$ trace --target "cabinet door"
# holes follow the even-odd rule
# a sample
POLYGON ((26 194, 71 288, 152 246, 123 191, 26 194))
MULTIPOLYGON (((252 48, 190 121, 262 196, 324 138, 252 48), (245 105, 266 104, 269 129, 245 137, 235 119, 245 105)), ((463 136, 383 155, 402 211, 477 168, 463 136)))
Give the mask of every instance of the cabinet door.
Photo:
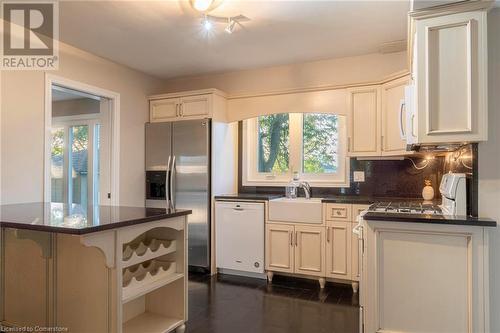
POLYGON ((265 245, 266 259, 266 270, 275 271, 288 272, 293 273, 294 264, 294 237, 294 227, 289 225, 266 224, 266 241, 265 245))
POLYGON ((330 222, 326 229, 327 234, 326 236, 327 240, 326 245, 326 272, 327 277, 337 278, 347 280, 351 280, 351 238, 352 240, 351 222, 330 222))
POLYGON ((210 115, 211 95, 199 95, 186 97, 181 98, 181 106, 180 113, 182 117, 195 118, 206 117, 210 115))
POLYGON ((171 121, 176 119, 178 115, 178 106, 181 101, 177 98, 170 99, 156 100, 150 102, 150 122, 156 122, 171 121))
POLYGON ((325 244, 324 240, 325 232, 325 227, 296 226, 295 229, 295 273, 317 276, 324 276, 325 272, 325 244))
POLYGON ((418 143, 431 143, 481 141, 487 140, 487 54, 486 11, 475 11, 441 16, 417 20, 416 25, 415 61, 416 67, 416 97, 418 124, 418 143))
POLYGON ((366 87, 350 89, 348 93, 349 127, 348 147, 350 156, 377 156, 381 155, 381 128, 380 101, 379 94, 380 88, 377 86, 369 86, 366 87))
POLYGON ((360 279, 360 261, 359 261, 361 257, 360 252, 360 242, 359 237, 358 235, 353 233, 352 230, 358 224, 354 222, 351 225, 351 280, 355 281, 359 281, 360 279))
POLYGON ((405 95, 405 87, 408 83, 408 77, 404 77, 385 84, 382 87, 382 155, 399 155, 406 154, 406 140, 405 136, 406 130, 406 113, 404 101, 405 95))
POLYGON ((352 233, 352 229, 357 225, 357 218, 360 214, 363 211, 369 207, 369 205, 352 205, 352 219, 353 221, 351 225, 351 238, 352 236, 351 245, 351 279, 355 281, 360 281, 360 262, 361 258, 360 247, 360 242, 359 238, 357 234, 352 233))

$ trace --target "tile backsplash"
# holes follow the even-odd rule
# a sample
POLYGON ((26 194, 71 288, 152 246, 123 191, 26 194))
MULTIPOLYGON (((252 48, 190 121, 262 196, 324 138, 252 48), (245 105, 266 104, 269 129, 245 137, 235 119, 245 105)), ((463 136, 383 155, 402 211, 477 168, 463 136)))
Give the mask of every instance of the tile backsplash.
MULTIPOLYGON (((468 178, 468 210, 470 215, 477 215, 477 145, 467 145, 456 152, 443 154, 427 155, 426 158, 414 156, 391 160, 359 160, 351 157, 350 164, 350 187, 340 188, 313 188, 313 196, 330 195, 338 195, 372 197, 394 197, 416 199, 422 199, 422 190, 425 185, 425 180, 430 180, 435 191, 435 198, 440 200, 439 186, 443 173, 454 172, 466 173, 468 178), (365 171, 365 182, 353 182, 353 171, 365 171)), ((284 193, 284 188, 278 187, 243 187, 240 182, 240 193, 284 193)))

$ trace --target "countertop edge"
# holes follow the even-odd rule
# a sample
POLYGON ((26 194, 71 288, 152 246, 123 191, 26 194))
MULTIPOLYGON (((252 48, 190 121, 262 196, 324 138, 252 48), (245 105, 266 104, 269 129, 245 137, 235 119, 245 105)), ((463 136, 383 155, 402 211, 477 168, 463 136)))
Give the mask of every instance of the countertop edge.
POLYGON ((20 223, 5 221, 0 221, 0 227, 5 228, 21 229, 64 234, 79 235, 83 235, 126 227, 146 223, 182 216, 186 216, 192 214, 192 210, 185 210, 177 212, 148 217, 135 219, 131 219, 109 224, 98 226, 93 226, 86 228, 74 229, 67 227, 62 227, 41 225, 20 223))
POLYGON ((460 225, 465 226, 488 227, 496 227, 497 223, 496 221, 478 218, 454 218, 450 216, 443 218, 434 217, 430 216, 423 216, 419 217, 414 215, 410 216, 381 215, 376 215, 372 213, 368 213, 363 216, 363 220, 372 221, 385 221, 390 222, 413 223, 435 224, 446 225, 460 225))

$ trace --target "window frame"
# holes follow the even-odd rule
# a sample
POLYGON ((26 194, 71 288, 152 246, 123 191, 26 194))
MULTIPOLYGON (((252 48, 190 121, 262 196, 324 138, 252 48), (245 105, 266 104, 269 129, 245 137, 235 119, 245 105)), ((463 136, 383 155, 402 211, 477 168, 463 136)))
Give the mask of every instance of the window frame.
POLYGON ((338 130, 339 144, 338 153, 339 157, 338 164, 338 172, 334 173, 326 173, 316 174, 303 172, 303 123, 304 115, 309 113, 320 114, 316 112, 310 112, 306 113, 289 113, 289 168, 288 172, 278 174, 271 172, 268 173, 258 172, 258 117, 251 118, 243 121, 242 132, 242 186, 285 186, 290 182, 293 177, 294 172, 298 172, 301 181, 307 181, 312 187, 348 187, 350 184, 349 178, 350 168, 349 157, 347 153, 347 121, 346 117, 342 115, 338 115, 338 130))

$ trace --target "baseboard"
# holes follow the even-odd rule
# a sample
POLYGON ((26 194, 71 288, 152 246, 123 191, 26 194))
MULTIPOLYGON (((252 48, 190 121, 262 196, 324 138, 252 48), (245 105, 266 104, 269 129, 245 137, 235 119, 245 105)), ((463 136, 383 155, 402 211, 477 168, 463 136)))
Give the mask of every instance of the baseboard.
POLYGON ((229 269, 218 268, 217 271, 222 274, 233 275, 247 277, 261 279, 267 279, 267 277, 265 273, 258 273, 242 271, 235 270, 229 269))

